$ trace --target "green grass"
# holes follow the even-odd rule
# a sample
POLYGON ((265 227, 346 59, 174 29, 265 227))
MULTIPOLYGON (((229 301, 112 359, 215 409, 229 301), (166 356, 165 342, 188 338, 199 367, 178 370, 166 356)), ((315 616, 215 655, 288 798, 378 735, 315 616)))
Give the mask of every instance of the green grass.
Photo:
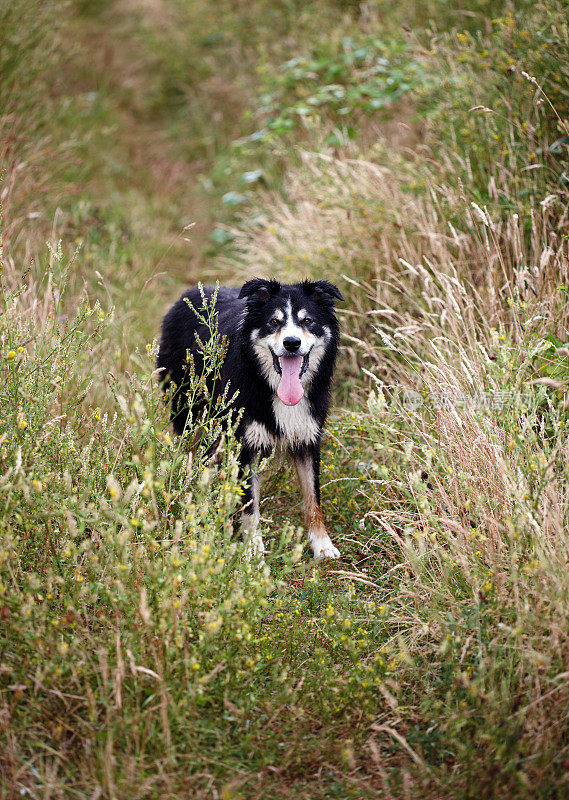
POLYGON ((5 41, 0 57, 3 242, 0 284, 0 797, 439 798, 558 798, 567 794, 568 617, 567 386, 569 376, 567 171, 568 167, 567 4, 471 3, 454 11, 445 3, 385 5, 276 3, 148 3, 135 12, 123 2, 26 3, 20 16, 0 0, 5 41), (236 476, 237 446, 218 411, 200 426, 193 451, 172 435, 153 371, 159 317, 185 284, 200 276, 232 283, 259 272, 287 279, 322 275, 338 283, 347 301, 340 311, 343 334, 332 413, 323 444, 322 491, 325 518, 342 560, 314 563, 305 544, 299 495, 290 468, 273 462, 264 483, 261 513, 269 553, 263 569, 247 562, 234 523, 242 491, 236 476), (223 436, 222 462, 211 464, 208 449, 223 436))

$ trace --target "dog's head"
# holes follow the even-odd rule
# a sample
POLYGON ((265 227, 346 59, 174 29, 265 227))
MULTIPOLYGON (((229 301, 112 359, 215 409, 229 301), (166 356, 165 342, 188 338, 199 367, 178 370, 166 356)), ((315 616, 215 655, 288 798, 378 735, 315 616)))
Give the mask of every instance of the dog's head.
POLYGON ((309 384, 327 350, 334 357, 338 327, 334 309, 334 299, 343 300, 337 287, 327 281, 307 281, 291 285, 282 285, 274 280, 256 279, 245 282, 238 297, 246 299, 246 310, 242 330, 250 342, 270 385, 285 405, 296 405, 303 396, 305 387, 309 384))

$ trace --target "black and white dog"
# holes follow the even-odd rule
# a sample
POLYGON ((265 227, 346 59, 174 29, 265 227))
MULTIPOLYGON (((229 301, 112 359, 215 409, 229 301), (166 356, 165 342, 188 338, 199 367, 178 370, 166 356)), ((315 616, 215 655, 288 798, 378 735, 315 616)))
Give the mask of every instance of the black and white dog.
MULTIPOLYGON (((339 557, 339 552, 330 539, 324 525, 320 503, 320 441, 329 405, 331 380, 338 347, 339 331, 334 309, 334 299, 343 299, 337 287, 327 281, 306 281, 292 285, 256 278, 245 283, 240 289, 219 287, 214 305, 219 333, 226 337, 228 347, 219 381, 209 387, 216 400, 230 381, 230 396, 239 391, 233 403, 235 409, 243 409, 236 435, 242 443, 240 459, 242 474, 249 474, 241 522, 245 538, 252 550, 262 554, 264 546, 258 530, 260 478, 255 468, 258 461, 278 445, 293 458, 303 494, 306 525, 314 556, 339 557)), ((190 413, 195 416, 199 409, 188 407, 187 386, 188 352, 192 354, 195 373, 199 376, 204 363, 199 344, 208 340, 210 332, 193 309, 204 312, 200 289, 192 288, 183 294, 164 317, 157 364, 165 385, 173 384, 172 419, 175 432, 183 434, 190 413)), ((202 290, 209 303, 214 293, 212 286, 202 290)))

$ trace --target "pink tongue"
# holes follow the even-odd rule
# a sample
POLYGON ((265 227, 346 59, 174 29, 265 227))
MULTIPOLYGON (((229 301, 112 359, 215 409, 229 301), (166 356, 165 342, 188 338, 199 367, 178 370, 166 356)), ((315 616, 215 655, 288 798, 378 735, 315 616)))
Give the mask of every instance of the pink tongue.
POLYGON ((303 359, 303 356, 289 356, 279 358, 282 375, 277 391, 277 393, 282 402, 289 406, 296 405, 304 395, 304 391, 300 382, 299 375, 303 359))

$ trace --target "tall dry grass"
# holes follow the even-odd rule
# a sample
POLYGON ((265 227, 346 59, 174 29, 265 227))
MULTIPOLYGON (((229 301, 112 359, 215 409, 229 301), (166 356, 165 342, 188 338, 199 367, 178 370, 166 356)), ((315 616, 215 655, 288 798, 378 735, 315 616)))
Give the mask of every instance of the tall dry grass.
MULTIPOLYGON (((369 503, 366 519, 374 522, 372 538, 400 575, 389 600, 398 646, 409 664, 399 688, 409 709, 395 717, 397 729, 425 766, 433 791, 465 792, 464 796, 491 796, 508 788, 528 798, 539 785, 547 796, 563 785, 567 729, 569 588, 565 577, 569 550, 568 446, 566 433, 569 379, 568 256, 569 204, 564 186, 545 186, 541 195, 527 178, 534 199, 529 213, 492 211, 472 199, 467 175, 443 152, 444 173, 418 158, 410 164, 382 147, 368 158, 303 153, 301 168, 288 175, 285 198, 265 195, 256 228, 234 231, 245 270, 287 277, 306 273, 336 280, 349 301, 343 317, 343 363, 338 392, 348 409, 339 425, 345 437, 352 435, 352 470, 366 457, 367 479, 360 491, 369 503), (354 377, 359 377, 358 395, 368 409, 354 415, 354 377), (410 179, 420 191, 409 191, 410 179)), ((502 191, 509 186, 506 168, 498 175, 502 191)), ((513 209, 520 189, 517 179, 510 198, 513 209)), ((373 571, 379 583, 385 560, 373 571)))

